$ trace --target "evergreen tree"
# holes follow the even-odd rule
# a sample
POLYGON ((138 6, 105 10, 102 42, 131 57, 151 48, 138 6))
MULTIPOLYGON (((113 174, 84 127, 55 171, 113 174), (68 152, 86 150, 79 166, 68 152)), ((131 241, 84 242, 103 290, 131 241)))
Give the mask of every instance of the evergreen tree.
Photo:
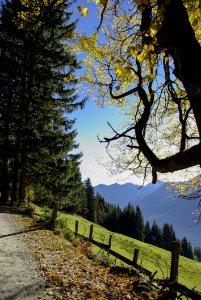
MULTIPOLYGON (((2 125, 0 143, 1 155, 1 202, 8 202, 8 194, 11 193, 11 203, 23 203, 26 195, 26 187, 44 183, 43 191, 49 189, 49 194, 54 194, 55 186, 47 185, 51 180, 48 176, 55 178, 61 168, 68 172, 68 168, 63 166, 70 160, 78 162, 80 155, 69 156, 68 153, 78 147, 74 142, 77 133, 73 130, 74 120, 69 120, 69 115, 77 108, 82 106, 84 102, 77 102, 74 87, 76 81, 73 74, 78 66, 74 56, 69 53, 67 44, 72 35, 74 28, 74 24, 69 24, 70 15, 67 11, 69 4, 54 2, 38 3, 40 13, 36 19, 32 18, 26 20, 20 19, 20 13, 29 10, 34 15, 34 6, 31 1, 27 7, 18 0, 13 0, 3 5, 1 16, 1 59, 5 64, 1 76, 2 86, 1 90, 2 100, 0 106, 0 121, 2 125), (6 146, 9 151, 5 153, 6 146)), ((66 173, 66 178, 71 178, 71 174, 66 173)))
POLYGON ((201 261, 201 247, 200 246, 196 246, 195 248, 194 246, 194 252, 195 258, 199 261, 201 261))
POLYGON ((167 250, 171 250, 171 242, 176 240, 176 236, 174 231, 172 225, 170 225, 166 223, 163 225, 162 232, 162 243, 163 243, 162 247, 167 250))
POLYGON ((159 247, 161 246, 162 240, 162 234, 161 230, 158 225, 157 225, 155 221, 154 222, 151 228, 151 239, 150 243, 159 247))
POLYGON ((96 209, 96 219, 97 223, 103 226, 104 226, 105 216, 106 211, 105 202, 104 198, 98 193, 97 193, 95 197, 96 197, 97 208, 96 209))
POLYGON ((79 195, 80 195, 79 197, 78 208, 76 212, 78 214, 85 218, 87 217, 88 207, 87 209, 88 204, 87 206, 87 200, 86 195, 85 186, 83 182, 81 182, 81 184, 79 188, 79 195))
POLYGON ((94 189, 89 178, 87 178, 87 180, 85 182, 85 188, 87 203, 87 218, 89 221, 96 222, 96 206, 97 208, 96 198, 94 193, 94 189))
POLYGON ((121 210, 119 207, 120 206, 116 206, 109 203, 106 203, 105 207, 106 211, 105 215, 104 226, 109 230, 119 233, 121 233, 121 226, 120 219, 122 211, 121 210))
POLYGON ((191 259, 193 259, 193 250, 191 245, 190 242, 188 242, 186 237, 184 237, 181 241, 180 253, 181 255, 191 259))
POLYGON ((135 217, 134 218, 135 222, 135 226, 134 226, 135 228, 133 236, 136 239, 142 241, 144 240, 144 222, 143 218, 142 213, 139 206, 137 206, 136 209, 135 217))
POLYGON ((144 241, 145 243, 149 243, 149 245, 152 241, 151 236, 151 230, 149 222, 147 221, 144 227, 144 241))
POLYGON ((121 233, 130 237, 133 237, 135 233, 135 211, 133 206, 129 203, 128 204, 120 214, 120 231, 121 233))

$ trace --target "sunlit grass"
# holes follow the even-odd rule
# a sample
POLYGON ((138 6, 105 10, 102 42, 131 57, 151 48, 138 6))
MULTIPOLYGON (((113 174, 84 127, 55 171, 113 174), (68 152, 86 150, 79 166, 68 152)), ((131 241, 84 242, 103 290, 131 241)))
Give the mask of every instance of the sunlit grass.
MULTIPOLYGON (((114 233, 94 223, 93 234, 93 239, 108 245, 110 235, 112 235, 112 244, 111 249, 127 258, 131 260, 133 259, 134 250, 137 249, 139 250, 138 263, 153 273, 157 271, 155 278, 165 279, 169 278, 170 272, 171 256, 170 252, 160 248, 147 244, 120 234, 114 233)), ((191 289, 194 288, 201 293, 201 263, 188 259, 184 257, 180 256, 179 261, 179 276, 178 281, 186 286, 191 289)), ((75 230, 75 221, 77 220, 79 223, 78 229, 78 233, 87 237, 89 237, 90 227, 92 223, 85 219, 79 216, 67 214, 59 213, 58 220, 62 220, 69 229, 74 232, 75 230)), ((35 205, 35 213, 41 215, 41 209, 35 205)), ((93 248, 97 251, 97 247, 93 248)), ((116 262, 120 264, 120 261, 116 262)))

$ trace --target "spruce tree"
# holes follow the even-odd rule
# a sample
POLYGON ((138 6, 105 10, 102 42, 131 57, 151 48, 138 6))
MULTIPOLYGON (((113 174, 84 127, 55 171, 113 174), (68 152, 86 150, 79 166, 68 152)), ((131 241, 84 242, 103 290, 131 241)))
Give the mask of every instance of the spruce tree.
POLYGON ((162 247, 167 250, 171 250, 171 243, 172 241, 176 241, 176 236, 174 231, 172 225, 166 223, 163 225, 162 232, 162 243, 163 243, 162 247))
POLYGON ((105 201, 103 197, 98 193, 97 193, 95 197, 96 197, 97 208, 95 209, 97 210, 96 213, 97 223, 103 226, 104 226, 105 214, 105 201))
POLYGON ((96 206, 97 208, 96 198, 94 193, 94 189, 91 183, 90 178, 87 178, 85 181, 85 188, 87 203, 87 218, 89 221, 96 222, 96 206))
POLYGON ((144 239, 144 222, 143 218, 142 213, 139 206, 137 206, 135 210, 135 229, 133 237, 138 240, 143 241, 144 239))
POLYGON ((199 261, 201 261, 201 247, 199 246, 195 246, 194 248, 194 252, 195 258, 199 261))
POLYGON ((132 237, 134 236, 135 232, 135 210, 131 203, 128 203, 128 204, 123 210, 120 214, 120 232, 125 235, 132 237))
MULTIPOLYGON (((63 166, 68 160, 79 161, 80 155, 68 156, 68 153, 77 147, 75 143, 76 132, 73 130, 74 120, 70 120, 69 115, 76 109, 83 106, 84 101, 77 102, 74 87, 76 83, 74 72, 78 68, 75 57, 69 53, 67 44, 72 35, 75 25, 69 23, 70 15, 67 11, 69 7, 68 3, 50 1, 38 3, 40 13, 35 18, 20 19, 20 12, 35 13, 32 1, 27 7, 19 0, 13 0, 3 5, 1 16, 1 61, 4 61, 4 67, 1 73, 1 93, 3 100, 0 104, 0 121, 2 125, 0 143, 1 155, 1 202, 8 202, 8 194, 11 193, 11 203, 23 203, 26 196, 26 187, 37 185, 39 178, 43 179, 45 189, 49 188, 50 194, 54 193, 56 187, 46 184, 52 180, 47 177, 56 178, 60 168, 69 169, 63 166), (7 153, 4 152, 7 147, 7 153)), ((67 172, 66 178, 71 178, 67 172)))
POLYGON ((144 227, 144 242, 147 243, 151 244, 152 240, 151 235, 151 230, 149 222, 147 221, 144 227))
POLYGON ((106 203, 105 208, 105 214, 104 225, 107 229, 115 232, 120 233, 122 232, 121 223, 121 216, 122 212, 119 206, 116 206, 112 204, 108 203, 106 203))
POLYGON ((191 245, 190 242, 188 242, 186 237, 184 237, 181 241, 180 253, 181 255, 191 259, 193 259, 193 250, 191 245))
POLYGON ((162 234, 161 230, 158 225, 157 225, 155 221, 154 222, 151 228, 151 239, 150 243, 159 247, 161 246, 162 242, 162 234))

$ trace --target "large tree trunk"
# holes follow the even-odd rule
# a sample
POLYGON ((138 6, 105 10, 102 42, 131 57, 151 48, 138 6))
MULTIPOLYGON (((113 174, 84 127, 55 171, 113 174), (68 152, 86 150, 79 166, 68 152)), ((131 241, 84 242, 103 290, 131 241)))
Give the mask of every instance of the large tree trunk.
POLYGON ((59 201, 54 201, 53 206, 51 219, 48 227, 50 228, 48 229, 54 230, 56 226, 56 222, 59 209, 59 201))
MULTIPOLYGON (((186 91, 192 109, 194 114, 200 139, 201 139, 201 59, 201 47, 198 42, 189 20, 187 12, 182 0, 170 0, 168 1, 158 0, 159 9, 161 10, 162 24, 157 33, 158 49, 159 52, 167 52, 173 58, 174 64, 174 74, 182 83, 186 91)), ((157 172, 165 173, 177 171, 201 164, 201 144, 200 142, 189 149, 180 151, 174 155, 172 155, 163 159, 159 159, 148 146, 143 135, 143 131, 149 119, 151 107, 151 103, 147 102, 145 109, 140 119, 137 123, 135 128, 137 141, 140 149, 152 166, 153 183, 157 182, 157 172)))
POLYGON ((24 203, 25 201, 26 193, 25 189, 26 189, 27 169, 27 163, 26 150, 27 148, 25 144, 23 142, 21 157, 21 161, 20 163, 21 167, 19 183, 19 197, 18 204, 20 205, 24 203))
POLYGON ((13 167, 12 185, 12 187, 11 202, 11 206, 13 206, 16 202, 17 204, 18 198, 18 191, 19 175, 19 156, 17 153, 16 156, 14 160, 13 167))
POLYGON ((164 12, 162 26, 158 33, 158 42, 161 47, 166 48, 169 53, 172 57, 174 61, 175 68, 174 73, 177 78, 182 81, 183 85, 186 90, 191 106, 193 110, 197 125, 200 136, 201 138, 201 47, 195 36, 195 34, 190 23, 187 12, 183 3, 182 0, 172 0, 168 1, 161 1, 161 7, 164 12))
POLYGON ((9 170, 8 159, 5 155, 2 159, 2 163, 1 178, 1 204, 3 204, 3 205, 7 204, 9 199, 9 170))
POLYGON ((1 201, 4 205, 8 203, 9 193, 9 152, 9 125, 6 119, 5 122, 5 127, 3 131, 3 136, 2 155, 2 160, 1 179, 1 201))

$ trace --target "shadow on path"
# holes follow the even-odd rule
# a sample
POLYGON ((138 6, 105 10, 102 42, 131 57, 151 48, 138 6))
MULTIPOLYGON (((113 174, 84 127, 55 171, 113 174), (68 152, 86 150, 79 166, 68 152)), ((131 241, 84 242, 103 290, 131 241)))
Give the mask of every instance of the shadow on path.
POLYGON ((20 207, 4 206, 0 205, 0 213, 4 213, 15 214, 22 214, 24 212, 24 208, 20 207))
POLYGON ((38 279, 37 282, 21 287, 19 287, 17 291, 15 291, 12 295, 12 291, 8 296, 8 293, 5 294, 3 293, 0 294, 0 300, 12 300, 21 299, 21 300, 25 299, 29 299, 30 297, 35 299, 35 295, 36 297, 38 293, 44 286, 44 280, 42 279, 38 279))
POLYGON ((12 233, 4 235, 0 235, 0 238, 3 238, 11 236, 25 233, 38 230, 41 230, 42 228, 38 226, 33 226, 35 227, 32 227, 26 230, 24 230, 17 232, 12 233))

